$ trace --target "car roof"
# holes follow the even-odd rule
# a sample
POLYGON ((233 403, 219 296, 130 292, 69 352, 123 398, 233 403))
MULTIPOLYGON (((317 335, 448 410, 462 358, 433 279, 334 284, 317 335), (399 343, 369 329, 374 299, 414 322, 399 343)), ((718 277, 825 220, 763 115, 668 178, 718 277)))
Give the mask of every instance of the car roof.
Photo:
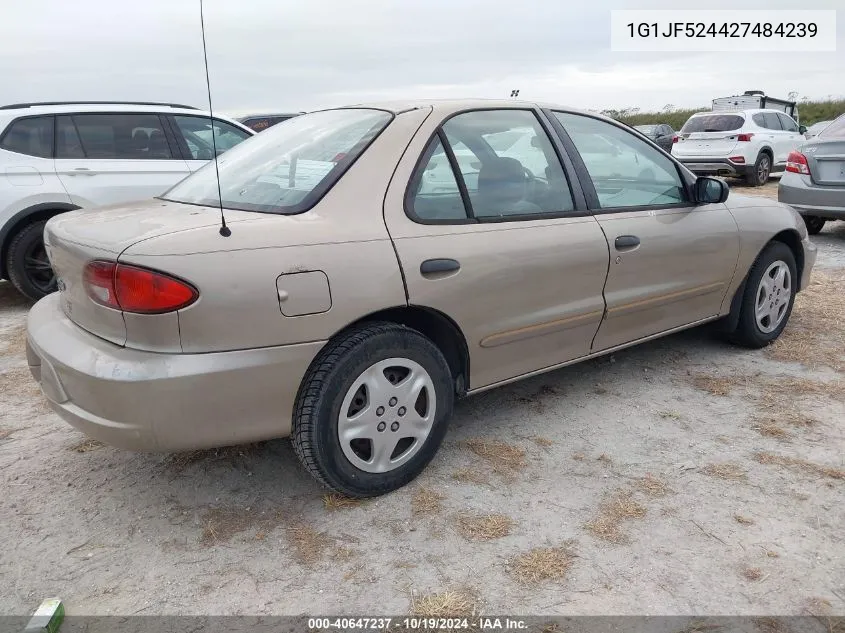
POLYGON ((371 102, 348 105, 341 108, 325 108, 329 109, 358 108, 370 108, 386 110, 397 114, 415 109, 428 108, 441 115, 446 115, 465 111, 481 109, 528 109, 537 107, 587 115, 616 123, 620 122, 595 112, 574 108, 560 104, 547 102, 539 102, 511 99, 494 99, 468 98, 466 99, 439 99, 371 102))
POLYGON ((788 113, 776 109, 768 108, 762 109, 759 108, 755 109, 743 109, 719 111, 704 111, 693 114, 690 118, 695 117, 711 115, 727 115, 750 114, 752 115, 758 113, 778 113, 788 115, 788 113))
POLYGON ((46 103, 16 104, 0 107, 0 114, 17 116, 24 115, 54 114, 88 112, 137 112, 186 114, 210 116, 208 112, 194 108, 190 106, 146 103, 108 102, 65 102, 63 103, 46 103))
POLYGON ((290 117, 299 116, 307 113, 303 111, 297 112, 273 112, 253 113, 237 116, 235 120, 242 121, 254 118, 284 117, 290 117))

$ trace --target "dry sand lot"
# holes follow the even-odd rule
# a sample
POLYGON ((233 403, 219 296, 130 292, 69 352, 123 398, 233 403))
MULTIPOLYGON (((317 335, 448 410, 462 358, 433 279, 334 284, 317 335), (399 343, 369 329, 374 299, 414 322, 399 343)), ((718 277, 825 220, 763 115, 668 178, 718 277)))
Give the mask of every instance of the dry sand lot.
MULTIPOLYGON (((465 612, 540 614, 844 614, 845 605, 845 223, 833 223, 814 239, 821 251, 811 287, 800 295, 784 337, 768 349, 753 352, 726 345, 703 327, 461 401, 444 446, 427 471, 409 487, 380 499, 357 503, 326 494, 299 467, 287 440, 189 454, 147 455, 124 452, 86 439, 47 409, 26 368, 23 340, 27 305, 5 282, 0 285, 0 512, 4 547, 0 548, 0 614, 27 614, 45 597, 60 595, 70 614, 378 614, 465 612)), ((776 181, 761 189, 741 188, 744 194, 773 195, 776 181)))

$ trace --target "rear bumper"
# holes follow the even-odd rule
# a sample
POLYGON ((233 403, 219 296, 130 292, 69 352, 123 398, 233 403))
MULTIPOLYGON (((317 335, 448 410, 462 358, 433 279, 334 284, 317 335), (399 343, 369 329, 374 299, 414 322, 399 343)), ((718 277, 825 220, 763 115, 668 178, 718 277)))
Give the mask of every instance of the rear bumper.
POLYGON ((269 348, 202 354, 163 354, 126 349, 103 340, 83 330, 67 319, 59 307, 58 294, 54 292, 34 305, 28 316, 27 357, 32 375, 39 383, 51 407, 68 423, 94 438, 122 448, 145 451, 178 451, 236 444, 289 435, 296 394, 307 368, 324 343, 320 342, 269 348))
POLYGON ((753 172, 753 165, 741 164, 734 163, 726 158, 688 158, 677 156, 675 157, 694 173, 702 175, 717 175, 724 176, 743 177, 749 173, 753 172))
POLYGON ((845 187, 821 186, 813 183, 809 176, 786 172, 779 183, 778 190, 778 200, 793 207, 802 215, 815 216, 832 220, 845 220, 845 187))

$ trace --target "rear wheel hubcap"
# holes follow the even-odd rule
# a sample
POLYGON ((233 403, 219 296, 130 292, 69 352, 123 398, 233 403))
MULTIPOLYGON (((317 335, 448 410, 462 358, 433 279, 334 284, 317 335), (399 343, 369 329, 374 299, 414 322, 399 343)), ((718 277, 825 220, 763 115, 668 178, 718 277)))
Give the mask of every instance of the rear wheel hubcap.
POLYGON ((40 241, 30 245, 26 250, 24 254, 24 271, 29 282, 38 290, 46 294, 52 292, 56 289, 56 278, 49 261, 44 244, 40 241))
POLYGON ((403 465, 419 452, 430 434, 434 421, 436 402, 433 381, 424 368, 413 360, 402 358, 389 358, 373 364, 358 376, 348 390, 342 402, 337 427, 338 437, 344 456, 357 468, 368 473, 386 473, 403 465))

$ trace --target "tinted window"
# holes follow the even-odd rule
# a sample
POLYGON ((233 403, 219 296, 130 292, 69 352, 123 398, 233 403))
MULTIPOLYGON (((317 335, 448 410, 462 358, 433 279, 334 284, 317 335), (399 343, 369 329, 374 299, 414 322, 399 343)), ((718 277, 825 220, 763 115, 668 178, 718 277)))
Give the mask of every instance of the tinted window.
POLYGON ((699 132, 718 132, 739 130, 744 123, 744 117, 739 115, 717 114, 709 114, 705 115, 691 117, 684 125, 681 130, 683 134, 699 132))
MULTIPOLYGON (((77 135, 75 140, 79 142, 85 159, 130 159, 135 160, 158 159, 171 159, 172 155, 164 133, 160 117, 156 114, 75 114, 70 117, 77 135)), ((61 117, 63 126, 62 140, 74 141, 74 135, 70 131, 68 117, 61 117)))
MULTIPOLYGON (((296 117, 284 125, 274 127, 256 136, 248 143, 241 144, 227 152, 218 161, 220 194, 223 206, 232 209, 278 213, 295 213, 308 207, 332 185, 384 127, 391 121, 392 115, 384 111, 360 108, 329 110, 296 117)), ((218 206, 218 185, 214 163, 210 162, 164 194, 165 199, 206 206, 218 206)))
POLYGON ((466 219, 467 215, 454 172, 439 137, 435 137, 427 149, 420 164, 421 168, 416 172, 410 188, 411 197, 410 207, 414 215, 423 220, 433 220, 466 219))
POLYGON ((4 135, 0 144, 3 149, 21 154, 45 158, 51 158, 53 154, 53 116, 31 117, 18 120, 12 123, 4 135))
POLYGON ((261 131, 288 119, 292 118, 297 115, 283 115, 281 116, 275 116, 259 117, 244 119, 241 122, 251 129, 257 132, 261 131))
POLYGON ((781 125, 783 129, 792 132, 798 132, 798 126, 792 118, 787 115, 779 113, 772 113, 773 115, 778 117, 781 125))
POLYGON ((581 115, 555 112, 556 116, 574 143, 584 163, 595 188, 602 208, 646 206, 683 203, 686 199, 684 187, 675 164, 664 152, 653 147, 627 131, 608 122, 581 115))
POLYGON ((823 139, 840 139, 845 138, 845 115, 842 115, 828 125, 818 134, 818 138, 823 139))
POLYGON ((56 119, 56 158, 85 158, 85 154, 77 131, 71 116, 58 116, 56 119))
POLYGON ((540 214, 555 214, 572 210, 574 206, 568 183, 559 160, 550 140, 534 114, 524 110, 483 110, 458 115, 445 122, 443 129, 457 161, 471 204, 470 213, 477 218, 540 214))
POLYGON ((214 157, 213 149, 215 142, 218 155, 225 152, 252 135, 243 130, 220 120, 214 120, 214 139, 212 140, 211 120, 205 117, 189 116, 174 116, 177 125, 184 137, 192 158, 198 160, 208 160, 214 157))
POLYGON ((754 115, 754 121, 763 127, 767 129, 782 131, 782 127, 777 114, 778 113, 769 112, 765 113, 758 113, 754 115), (763 123, 762 125, 758 122, 758 117, 762 119, 763 123))
POLYGON ((661 127, 663 127, 663 134, 664 134, 669 136, 674 135, 674 130, 671 126, 667 125, 661 127))
POLYGON ((659 127, 654 125, 643 125, 639 126, 635 126, 635 129, 639 131, 643 134, 647 136, 656 136, 659 131, 659 127))

